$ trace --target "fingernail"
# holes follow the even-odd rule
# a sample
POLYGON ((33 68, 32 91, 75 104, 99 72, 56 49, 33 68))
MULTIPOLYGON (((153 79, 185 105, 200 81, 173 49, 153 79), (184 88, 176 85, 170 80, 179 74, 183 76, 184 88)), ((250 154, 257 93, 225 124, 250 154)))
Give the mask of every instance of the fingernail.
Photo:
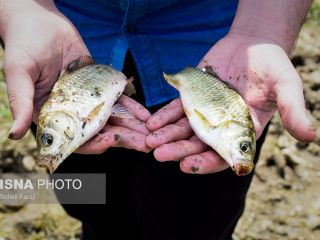
POLYGON ((145 152, 148 153, 149 153, 154 149, 147 147, 145 152))
POLYGON ((15 131, 14 131, 16 123, 14 120, 13 123, 9 132, 8 137, 9 139, 14 140, 15 138, 15 131))
POLYGON ((14 140, 14 136, 15 136, 13 132, 11 132, 8 134, 8 138, 12 140, 14 140))

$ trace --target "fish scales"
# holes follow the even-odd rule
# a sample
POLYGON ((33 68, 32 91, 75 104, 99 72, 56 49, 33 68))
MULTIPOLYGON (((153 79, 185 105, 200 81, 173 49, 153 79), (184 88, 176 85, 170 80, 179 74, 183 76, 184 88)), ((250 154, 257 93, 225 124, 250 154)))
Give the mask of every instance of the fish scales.
MULTIPOLYGON (((183 82, 181 88, 190 94, 190 98, 197 100, 191 102, 195 108, 200 109, 203 114, 207 116, 207 115, 215 119, 217 114, 220 115, 223 113, 224 117, 216 120, 219 121, 212 124, 218 124, 223 121, 230 120, 234 119, 236 117, 238 121, 245 125, 251 125, 247 118, 251 118, 249 112, 244 108, 239 107, 240 104, 246 106, 240 95, 235 92, 234 90, 217 78, 209 74, 203 75, 203 72, 199 69, 194 70, 189 68, 185 69, 185 77, 189 80, 183 82), (199 81, 200 78, 203 78, 203 81, 199 81)), ((184 72, 180 72, 183 74, 184 72)))
POLYGON ((52 111, 56 111, 68 109, 72 112, 77 111, 80 113, 80 117, 84 117, 87 116, 94 106, 101 102, 101 93, 102 89, 110 88, 109 84, 110 85, 115 84, 116 80, 112 74, 102 65, 92 66, 88 66, 83 68, 76 72, 62 76, 60 80, 54 87, 51 94, 52 98, 49 97, 48 107, 44 107, 42 113, 45 114, 52 111), (99 70, 101 74, 97 74, 96 70, 99 70), (98 91, 100 96, 97 96, 97 89, 98 91), (75 104, 77 104, 77 108, 74 108, 75 104), (54 103, 59 102, 59 105, 54 103))
POLYGON ((76 149, 100 131, 105 125, 112 111, 114 117, 132 117, 128 111, 124 107, 119 104, 114 109, 113 106, 128 84, 131 91, 135 90, 130 80, 127 79, 124 74, 112 68, 111 66, 94 64, 93 60, 89 57, 81 57, 70 63, 60 75, 51 92, 47 100, 42 106, 39 114, 36 138, 38 155, 37 158, 37 165, 47 167, 51 173, 76 149))
POLYGON ((190 124, 196 135, 205 143, 210 146, 223 158, 228 162, 237 175, 245 175, 251 172, 254 166, 253 161, 255 153, 255 136, 254 125, 248 108, 245 102, 240 95, 231 87, 215 76, 199 69, 189 67, 175 74, 164 74, 164 78, 174 87, 179 91, 183 107, 190 124))

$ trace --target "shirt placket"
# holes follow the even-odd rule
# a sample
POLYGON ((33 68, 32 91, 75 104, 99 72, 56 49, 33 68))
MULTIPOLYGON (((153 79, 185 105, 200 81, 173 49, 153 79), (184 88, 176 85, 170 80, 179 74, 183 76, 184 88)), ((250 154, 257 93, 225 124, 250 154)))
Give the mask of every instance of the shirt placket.
POLYGON ((122 32, 124 37, 127 41, 128 47, 130 50, 135 61, 144 93, 145 94, 146 104, 148 106, 154 105, 160 103, 165 95, 165 92, 163 86, 164 82, 159 74, 159 65, 156 58, 153 54, 148 39, 143 31, 143 27, 141 23, 141 19, 144 13, 145 8, 149 2, 146 0, 128 0, 127 3, 126 14, 125 14, 122 28, 122 32), (155 90, 156 89, 156 93, 152 94, 155 90))

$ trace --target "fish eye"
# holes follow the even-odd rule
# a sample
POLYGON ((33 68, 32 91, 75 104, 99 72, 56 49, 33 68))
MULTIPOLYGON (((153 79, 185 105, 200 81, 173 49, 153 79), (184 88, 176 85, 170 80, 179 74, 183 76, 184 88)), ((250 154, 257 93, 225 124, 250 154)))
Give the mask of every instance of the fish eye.
POLYGON ((53 136, 51 134, 45 133, 46 134, 42 134, 41 137, 41 143, 45 146, 50 146, 53 142, 53 136))
POLYGON ((249 142, 245 141, 240 143, 240 147, 241 151, 246 153, 247 152, 251 149, 250 148, 251 144, 249 142))

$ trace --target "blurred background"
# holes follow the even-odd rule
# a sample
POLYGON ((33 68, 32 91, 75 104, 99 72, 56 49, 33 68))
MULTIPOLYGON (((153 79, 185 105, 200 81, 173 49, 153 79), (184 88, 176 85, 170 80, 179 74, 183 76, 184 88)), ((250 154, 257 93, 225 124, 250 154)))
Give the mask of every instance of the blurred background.
MULTIPOLYGON (((316 141, 309 144, 299 143, 284 130, 278 115, 274 117, 264 146, 248 196, 245 212, 237 226, 234 236, 234 240, 260 240, 279 239, 316 240, 320 239, 320 104, 320 0, 315 0, 303 26, 294 52, 291 57, 293 63, 303 80, 304 84, 304 92, 309 115, 317 129, 318 137, 316 141)), ((8 206, 0 204, 0 240, 50 240, 79 239, 81 223, 67 215, 59 205, 39 205, 33 204, 18 206, 8 206)), ((38 171, 34 161, 36 144, 30 132, 20 141, 14 141, 8 140, 7 136, 12 120, 7 101, 6 88, 2 71, 0 71, 0 173, 11 172, 34 172, 38 171)), ((2 70, 3 52, 0 48, 0 65, 2 70)))

